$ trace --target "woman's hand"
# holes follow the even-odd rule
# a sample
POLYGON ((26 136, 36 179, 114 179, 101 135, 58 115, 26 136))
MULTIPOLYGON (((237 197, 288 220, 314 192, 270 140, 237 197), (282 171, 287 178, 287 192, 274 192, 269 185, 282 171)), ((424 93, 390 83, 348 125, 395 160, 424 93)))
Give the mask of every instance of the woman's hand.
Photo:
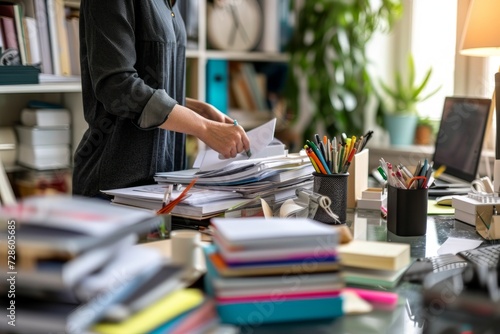
POLYGON ((233 124, 233 120, 215 107, 213 105, 200 101, 189 98, 186 98, 186 107, 187 107, 194 111, 201 116, 207 119, 218 122, 223 123, 233 124))
POLYGON ((250 150, 250 141, 244 129, 240 125, 229 124, 210 122, 210 126, 207 127, 206 133, 202 136, 200 138, 205 144, 219 153, 226 159, 236 157, 237 153, 246 152, 250 150))
MULTIPOLYGON (((241 152, 246 152, 250 150, 250 141, 245 131, 241 126, 233 124, 233 120, 214 108, 212 110, 208 109, 204 109, 212 118, 216 118, 217 120, 210 119, 201 115, 199 109, 195 110, 180 105, 176 105, 169 115, 166 121, 160 127, 164 129, 181 132, 195 136, 205 143, 209 147, 215 150, 225 158, 230 158, 234 157, 241 152)), ((210 105, 202 102, 192 100, 188 104, 193 108, 193 106, 200 108, 202 105, 211 107, 210 105)))

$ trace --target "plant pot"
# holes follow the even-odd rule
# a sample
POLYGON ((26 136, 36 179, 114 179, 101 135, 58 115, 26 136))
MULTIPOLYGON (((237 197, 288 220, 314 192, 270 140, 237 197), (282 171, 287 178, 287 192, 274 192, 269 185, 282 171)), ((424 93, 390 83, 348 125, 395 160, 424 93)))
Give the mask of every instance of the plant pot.
POLYGON ((414 141, 415 135, 415 130, 417 125, 418 119, 418 115, 385 115, 385 122, 386 128, 389 134, 390 140, 391 145, 398 146, 412 145, 414 141))
POLYGON ((416 127, 415 138, 415 144, 420 145, 429 145, 432 143, 433 135, 433 131, 432 127, 425 125, 419 125, 416 127))

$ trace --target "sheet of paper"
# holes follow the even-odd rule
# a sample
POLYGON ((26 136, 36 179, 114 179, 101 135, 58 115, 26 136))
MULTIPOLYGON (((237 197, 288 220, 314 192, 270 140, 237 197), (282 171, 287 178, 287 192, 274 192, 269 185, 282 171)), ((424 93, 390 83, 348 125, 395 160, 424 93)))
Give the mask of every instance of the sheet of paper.
MULTIPOLYGON (((276 118, 258 127, 247 132, 247 135, 250 141, 250 149, 254 157, 271 143, 274 137, 276 118)), ((239 160, 247 160, 251 159, 244 153, 238 154, 235 158, 225 159, 219 159, 219 153, 208 147, 206 149, 198 154, 203 154, 203 159, 199 167, 200 171, 204 171, 218 169, 222 168, 232 162, 239 160)), ((196 160, 199 161, 198 157, 196 160)))
POLYGON ((437 251, 437 255, 448 254, 457 254, 458 252, 476 248, 484 241, 480 240, 475 240, 460 238, 449 237, 441 246, 437 251))

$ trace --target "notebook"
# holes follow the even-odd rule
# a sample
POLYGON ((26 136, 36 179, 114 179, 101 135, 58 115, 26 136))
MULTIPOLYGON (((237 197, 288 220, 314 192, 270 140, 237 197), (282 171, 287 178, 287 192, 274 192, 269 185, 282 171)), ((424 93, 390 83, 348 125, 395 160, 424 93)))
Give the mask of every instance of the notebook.
POLYGON ((477 173, 480 161, 485 134, 489 122, 491 99, 485 98, 459 97, 446 97, 439 129, 436 139, 433 157, 433 167, 436 171, 442 164, 446 167, 445 171, 436 181, 435 186, 429 189, 429 196, 436 196, 458 194, 467 194, 470 189, 470 183, 477 178, 477 173))

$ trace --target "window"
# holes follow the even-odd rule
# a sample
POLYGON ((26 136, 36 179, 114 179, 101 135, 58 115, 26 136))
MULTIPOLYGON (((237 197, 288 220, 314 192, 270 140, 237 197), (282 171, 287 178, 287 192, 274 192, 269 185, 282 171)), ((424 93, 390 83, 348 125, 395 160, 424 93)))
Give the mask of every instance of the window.
POLYGON ((455 89, 454 85, 455 63, 457 12, 457 0, 419 0, 413 1, 411 9, 411 36, 410 51, 414 56, 416 68, 417 78, 422 79, 428 68, 432 68, 432 73, 429 84, 424 92, 430 93, 436 88, 441 86, 440 90, 429 99, 419 104, 418 110, 420 115, 436 119, 440 119, 443 107, 444 97, 454 95, 455 89))

